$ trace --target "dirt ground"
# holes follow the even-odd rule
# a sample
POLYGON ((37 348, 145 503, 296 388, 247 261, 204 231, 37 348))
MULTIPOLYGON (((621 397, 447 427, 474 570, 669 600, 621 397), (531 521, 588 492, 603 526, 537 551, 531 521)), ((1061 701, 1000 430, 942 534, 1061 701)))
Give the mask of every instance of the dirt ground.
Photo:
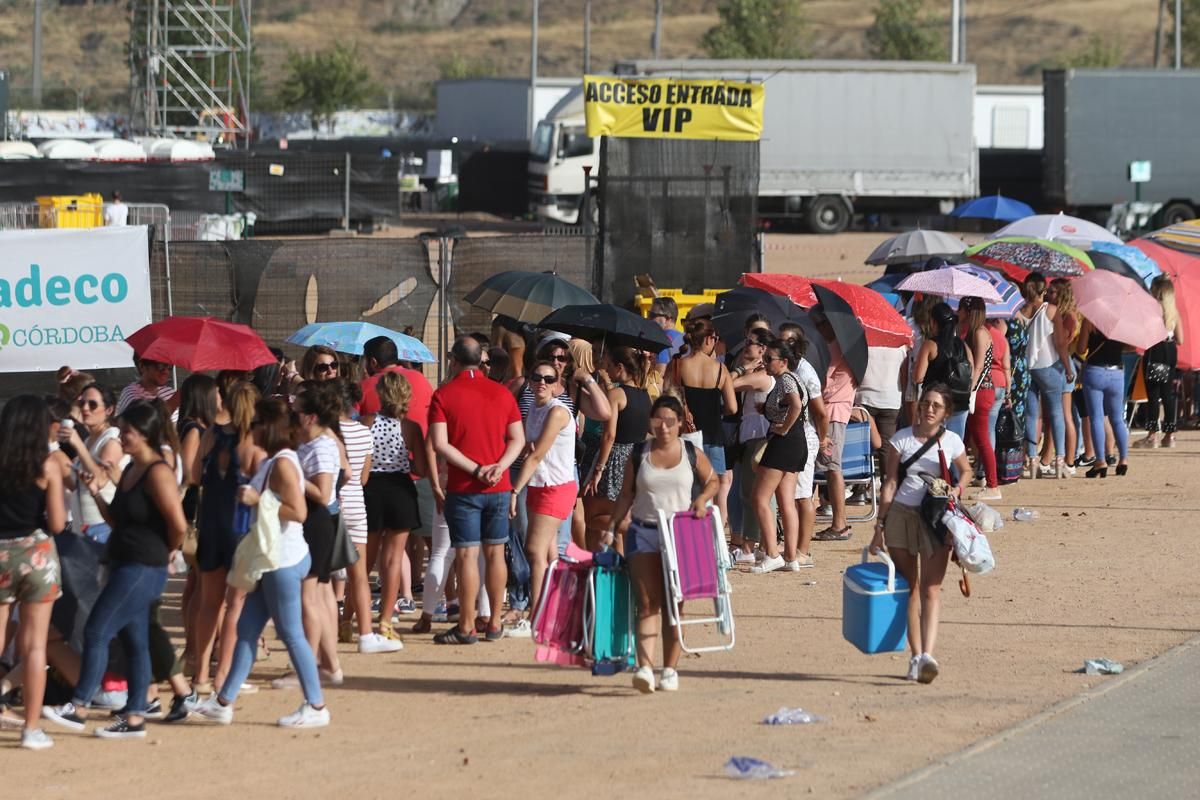
MULTIPOLYGON (((679 693, 639 696, 627 676, 593 677, 585 670, 535 664, 528 639, 460 647, 435 646, 428 635, 409 637, 401 654, 362 657, 343 644, 346 685, 327 690, 334 723, 321 731, 285 732, 273 723, 300 703, 299 692, 270 690, 239 698, 232 727, 152 724, 147 742, 108 742, 55 730, 56 749, 36 754, 17 750, 13 733, 0 736, 0 772, 7 797, 76 798, 153 791, 157 796, 369 797, 417 786, 425 797, 622 796, 644 793, 667 797, 856 796, 1032 715, 1104 679, 1071 673, 1087 658, 1108 657, 1131 666, 1200 633, 1200 588, 1193 573, 1200 545, 1187 518, 1200 511, 1200 435, 1187 430, 1174 450, 1132 451, 1130 475, 1099 480, 1026 481, 1007 489, 997 508, 1008 515, 1016 504, 1039 510, 1035 522, 1010 522, 990 538, 999 564, 994 573, 975 579, 970 600, 959 595, 954 574, 945 582, 943 621, 936 651, 943 674, 929 686, 905 683, 903 654, 863 656, 840 636, 842 571, 859 560, 871 523, 858 523, 849 543, 814 543, 815 568, 798 574, 733 575, 737 646, 730 652, 683 659, 679 693), (797 772, 780 782, 733 783, 721 774, 730 755, 751 755, 797 772), (781 706, 802 707, 827 717, 821 724, 791 728, 761 725, 761 719, 781 706)), ((811 238, 795 251, 809 271, 860 279, 856 265, 878 236, 844 236, 839 258, 830 239, 811 238)), ((278 644, 252 677, 260 685, 285 672, 287 657, 278 644)))

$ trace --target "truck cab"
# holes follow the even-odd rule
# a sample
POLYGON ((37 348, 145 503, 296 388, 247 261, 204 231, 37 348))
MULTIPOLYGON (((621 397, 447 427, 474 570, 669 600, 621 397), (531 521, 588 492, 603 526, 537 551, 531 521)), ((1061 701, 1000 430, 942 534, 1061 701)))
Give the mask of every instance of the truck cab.
POLYGON ((585 167, 590 167, 593 178, 598 174, 600 139, 588 137, 584 118, 582 86, 568 93, 536 127, 531 145, 528 176, 530 211, 539 218, 570 224, 579 223, 585 188, 585 167))

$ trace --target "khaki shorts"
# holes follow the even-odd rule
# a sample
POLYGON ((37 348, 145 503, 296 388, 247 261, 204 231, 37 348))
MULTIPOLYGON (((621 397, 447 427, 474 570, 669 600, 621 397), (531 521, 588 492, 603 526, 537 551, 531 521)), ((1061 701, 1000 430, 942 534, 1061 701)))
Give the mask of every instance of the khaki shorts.
POLYGON ((53 540, 40 530, 31 535, 21 538, 0 540, 0 606, 15 602, 26 603, 40 603, 53 602, 61 596, 61 576, 59 560, 53 540))
POLYGON ((936 541, 928 526, 921 517, 918 508, 905 506, 894 502, 890 507, 885 521, 884 540, 888 550, 905 550, 915 556, 919 555, 929 557, 944 546, 936 541))

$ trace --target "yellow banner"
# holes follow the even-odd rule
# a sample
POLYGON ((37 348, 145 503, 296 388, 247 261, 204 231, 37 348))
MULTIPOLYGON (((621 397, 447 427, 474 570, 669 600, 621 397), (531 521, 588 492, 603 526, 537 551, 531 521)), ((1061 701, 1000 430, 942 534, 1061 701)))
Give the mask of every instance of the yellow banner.
POLYGON ((762 136, 764 85, 721 80, 651 79, 584 76, 585 110, 588 136, 691 139, 714 139, 734 141, 756 141, 762 136))

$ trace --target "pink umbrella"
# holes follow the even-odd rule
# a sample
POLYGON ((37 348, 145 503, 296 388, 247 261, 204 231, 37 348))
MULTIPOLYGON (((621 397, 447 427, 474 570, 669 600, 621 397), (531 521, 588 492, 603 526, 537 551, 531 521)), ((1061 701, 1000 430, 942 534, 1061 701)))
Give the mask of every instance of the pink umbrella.
POLYGON ((952 266, 911 274, 896 286, 897 290, 902 290, 946 297, 978 297, 989 303, 1001 303, 1002 297, 991 283, 975 275, 952 266))
POLYGON ((1164 340, 1168 335, 1162 319, 1162 310, 1157 301, 1140 285, 1131 279, 1113 272, 1095 270, 1075 280, 1073 286, 1078 311, 1109 339, 1144 350, 1164 340))

